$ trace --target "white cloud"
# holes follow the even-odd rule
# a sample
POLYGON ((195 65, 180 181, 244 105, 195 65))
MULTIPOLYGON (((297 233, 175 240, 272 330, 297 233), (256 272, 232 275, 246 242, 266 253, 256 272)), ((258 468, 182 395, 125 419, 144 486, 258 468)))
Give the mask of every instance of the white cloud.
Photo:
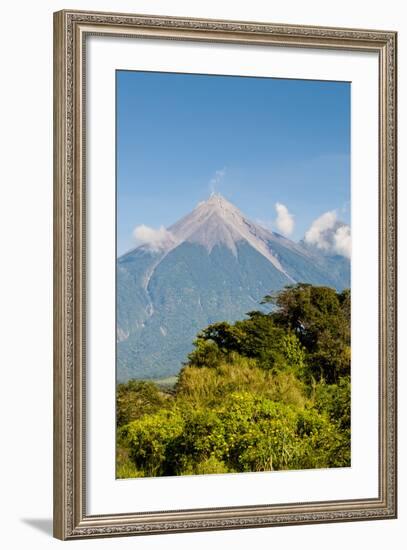
POLYGON ((278 202, 275 204, 275 208, 277 216, 275 223, 277 228, 282 234, 286 236, 291 235, 294 229, 294 216, 289 212, 287 207, 283 204, 278 202))
POLYGON ((330 211, 323 214, 318 218, 312 222, 311 226, 308 230, 305 235, 305 241, 309 244, 315 245, 316 247, 327 251, 330 249, 331 245, 329 237, 329 230, 332 230, 337 222, 337 215, 335 211, 330 211))
POLYGON ((337 229, 334 236, 335 246, 337 253, 346 257, 350 259, 351 255, 351 237, 350 226, 344 225, 337 229))
POLYGON ((351 234, 350 227, 338 221, 336 211, 328 211, 312 222, 311 226, 305 234, 305 242, 314 246, 326 252, 335 253, 350 258, 351 254, 351 234))
POLYGON ((172 234, 163 226, 161 226, 157 229, 141 224, 143 225, 136 226, 133 231, 133 236, 137 244, 147 244, 154 250, 159 250, 163 248, 168 244, 174 241, 172 234))
POLYGON ((209 183, 211 193, 215 193, 220 184, 223 180, 226 174, 226 169, 225 167, 219 170, 216 170, 214 175, 211 179, 209 183))

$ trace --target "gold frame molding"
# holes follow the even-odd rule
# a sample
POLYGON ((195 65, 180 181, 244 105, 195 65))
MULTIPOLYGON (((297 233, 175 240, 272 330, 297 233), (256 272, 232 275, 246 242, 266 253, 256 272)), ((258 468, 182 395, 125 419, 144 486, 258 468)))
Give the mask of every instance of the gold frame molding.
POLYGON ((395 518, 397 513, 396 384, 396 261, 396 50, 397 32, 351 29, 143 15, 88 12, 65 10, 54 13, 54 536, 61 539, 261 527, 285 525, 395 518), (85 217, 86 211, 85 170, 84 82, 86 37, 93 34, 167 39, 334 49, 377 52, 379 61, 379 190, 378 205, 379 227, 379 449, 378 498, 277 505, 266 505, 96 516, 86 515, 85 382, 86 309, 85 278, 85 217))

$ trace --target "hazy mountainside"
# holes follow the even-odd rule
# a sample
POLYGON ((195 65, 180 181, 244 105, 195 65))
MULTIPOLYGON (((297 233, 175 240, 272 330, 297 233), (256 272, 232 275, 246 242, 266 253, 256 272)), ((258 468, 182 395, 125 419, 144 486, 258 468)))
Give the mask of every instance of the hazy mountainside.
POLYGON ((259 302, 265 294, 281 289, 286 285, 301 282, 330 286, 340 290, 350 286, 350 262, 346 258, 319 253, 315 248, 295 243, 248 220, 236 207, 219 195, 213 195, 206 201, 201 203, 189 214, 170 227, 153 245, 144 244, 117 259, 117 370, 119 382, 132 378, 156 378, 177 374, 192 347, 192 342, 199 330, 216 321, 224 320, 232 322, 240 318, 247 312, 259 308, 259 302))

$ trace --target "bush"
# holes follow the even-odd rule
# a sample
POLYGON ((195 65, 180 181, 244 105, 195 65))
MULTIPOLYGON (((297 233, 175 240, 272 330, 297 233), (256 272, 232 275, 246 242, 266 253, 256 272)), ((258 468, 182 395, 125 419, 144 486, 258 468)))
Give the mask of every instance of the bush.
POLYGON ((154 413, 164 406, 170 397, 166 393, 160 392, 156 385, 152 382, 144 381, 131 380, 125 384, 119 384, 117 388, 116 397, 116 422, 118 427, 127 424, 133 420, 140 418, 144 415, 154 413))
POLYGON ((119 385, 117 391, 117 477, 184 475, 294 469, 341 467, 350 466, 350 294, 348 290, 338 294, 333 289, 300 284, 264 298, 275 307, 270 313, 250 312, 247 319, 231 324, 226 322, 214 323, 199 333, 192 352, 180 373, 175 387, 169 392, 161 390, 152 382, 134 381, 119 385))
POLYGON ((177 409, 167 411, 160 411, 154 415, 149 416, 145 416, 128 424, 121 429, 120 433, 120 437, 126 442, 129 449, 129 457, 133 462, 137 469, 143 470, 146 476, 159 476, 172 474, 172 467, 167 458, 167 447, 183 432, 183 420, 177 409))
POLYGON ((326 384, 325 382, 321 382, 314 387, 314 403, 316 410, 321 411, 319 412, 325 411, 333 422, 337 424, 339 428, 349 430, 350 428, 351 402, 351 386, 349 377, 344 377, 339 380, 338 384, 326 384))
POLYGON ((196 473, 217 473, 329 467, 349 465, 349 434, 343 433, 332 423, 327 415, 316 411, 276 402, 248 392, 233 393, 219 405, 211 409, 193 407, 190 403, 180 401, 174 410, 163 412, 134 421, 122 429, 122 436, 126 438, 130 450, 129 455, 137 470, 149 476, 160 475, 186 475, 196 473))
POLYGON ((219 460, 213 456, 212 456, 207 459, 194 465, 195 464, 187 465, 183 471, 181 471, 181 475, 198 475, 215 474, 219 474, 230 473, 225 463, 219 460))

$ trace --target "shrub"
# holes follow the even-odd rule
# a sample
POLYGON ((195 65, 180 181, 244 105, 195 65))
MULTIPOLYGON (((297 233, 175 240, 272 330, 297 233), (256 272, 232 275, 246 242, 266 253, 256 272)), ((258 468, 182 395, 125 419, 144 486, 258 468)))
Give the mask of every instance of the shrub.
POLYGON ((164 406, 170 397, 166 393, 160 392, 154 382, 131 380, 124 384, 119 384, 116 393, 116 422, 119 427, 141 417, 146 414, 154 413, 164 406))
POLYGON ((120 435, 127 444, 129 451, 129 457, 133 462, 137 468, 144 471, 146 476, 151 476, 172 475, 172 465, 168 463, 166 454, 168 444, 176 439, 183 432, 183 420, 178 410, 174 410, 162 411, 150 416, 145 416, 128 424, 121 429, 120 435))
POLYGON ((331 288, 299 284, 264 298, 275 307, 270 313, 250 312, 247 319, 232 324, 225 322, 211 324, 197 335, 193 350, 179 375, 177 383, 171 393, 160 390, 153 382, 132 381, 117 387, 117 476, 124 477, 201 474, 292 469, 340 467, 350 466, 350 294, 348 290, 338 294, 331 288))
POLYGON ((137 472, 142 471, 146 476, 165 475, 185 475, 195 473, 216 473, 329 467, 349 465, 350 453, 349 432, 341 431, 330 419, 328 415, 315 410, 282 403, 248 392, 234 392, 213 408, 197 407, 186 401, 179 400, 173 410, 160 411, 154 415, 134 421, 122 428, 121 433, 129 448, 129 457, 133 462, 137 472))

